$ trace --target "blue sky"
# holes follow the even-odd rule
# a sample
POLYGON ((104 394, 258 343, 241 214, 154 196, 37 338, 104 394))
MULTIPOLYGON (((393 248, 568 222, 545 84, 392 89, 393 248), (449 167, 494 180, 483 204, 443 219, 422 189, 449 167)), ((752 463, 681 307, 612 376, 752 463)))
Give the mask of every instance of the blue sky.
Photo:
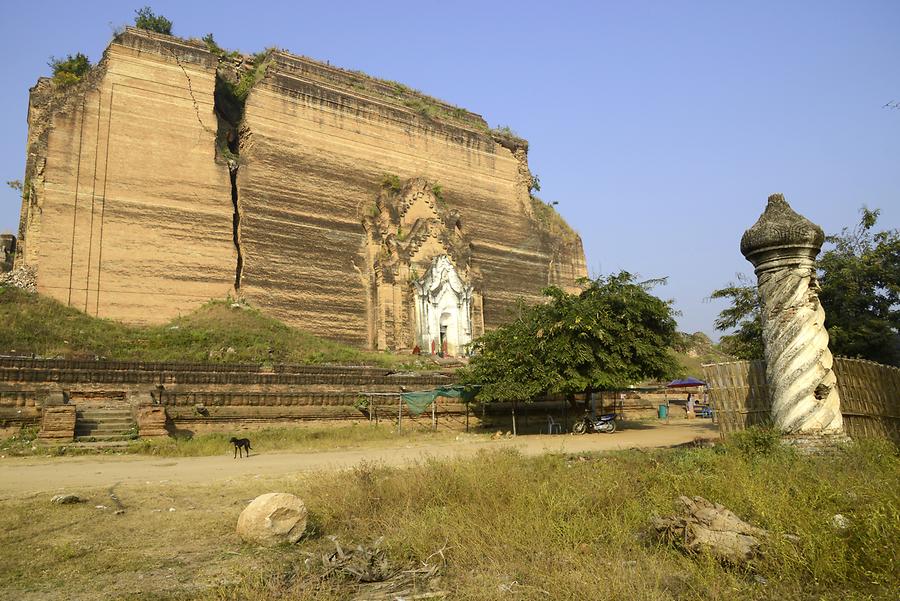
MULTIPOLYGON (((713 320, 724 304, 706 301, 711 291, 751 268, 739 253, 739 236, 758 218, 770 193, 783 192, 793 207, 831 233, 856 222, 860 205, 882 209, 881 227, 900 227, 900 110, 882 107, 900 99, 900 2, 525 2, 219 2, 155 1, 150 5, 173 21, 175 34, 191 38, 212 32, 221 46, 253 52, 271 45, 403 83, 483 115, 492 126, 507 125, 531 142, 530 165, 542 182, 542 198, 559 201, 558 210, 581 233, 592 275, 625 269, 646 278, 668 276, 669 284, 655 292, 676 302, 681 330, 714 333, 713 320)), ((23 179, 28 87, 48 71, 47 58, 81 51, 98 60, 115 27, 129 23, 144 0, 134 2, 6 2, 0 30, 4 91, 0 98, 0 178, 23 179)), ((16 231, 20 206, 16 192, 0 188, 0 231, 16 231)))

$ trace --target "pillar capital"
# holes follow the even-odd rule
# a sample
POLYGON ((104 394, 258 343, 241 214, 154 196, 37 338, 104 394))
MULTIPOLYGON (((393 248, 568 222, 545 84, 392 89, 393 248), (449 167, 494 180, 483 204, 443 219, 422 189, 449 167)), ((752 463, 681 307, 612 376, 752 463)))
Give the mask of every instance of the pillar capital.
POLYGON ((762 272, 783 267, 802 265, 811 266, 819 252, 824 241, 824 233, 820 227, 797 213, 790 207, 782 194, 769 195, 767 207, 755 224, 744 233, 741 242, 741 251, 745 258, 753 264, 758 276, 762 272))

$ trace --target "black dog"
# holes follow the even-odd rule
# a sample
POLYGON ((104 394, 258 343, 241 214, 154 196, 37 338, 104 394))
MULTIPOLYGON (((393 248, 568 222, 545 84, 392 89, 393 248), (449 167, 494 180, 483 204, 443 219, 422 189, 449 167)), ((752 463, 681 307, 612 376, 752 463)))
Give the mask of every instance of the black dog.
POLYGON ((245 438, 238 439, 238 438, 233 437, 229 440, 234 446, 234 458, 238 457, 239 451, 242 458, 243 456, 243 450, 245 449, 247 453, 248 458, 250 453, 251 448, 249 439, 245 438))

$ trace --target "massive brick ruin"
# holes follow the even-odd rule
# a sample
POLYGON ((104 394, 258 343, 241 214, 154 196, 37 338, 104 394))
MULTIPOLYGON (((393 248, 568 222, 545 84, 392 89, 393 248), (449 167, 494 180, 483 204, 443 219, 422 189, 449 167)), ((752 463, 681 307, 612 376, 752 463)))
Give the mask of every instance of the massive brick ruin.
POLYGON ((526 141, 489 130, 482 118, 404 87, 279 51, 269 51, 254 58, 211 51, 206 44, 129 28, 112 41, 99 64, 76 86, 61 89, 45 78, 31 90, 27 164, 16 263, 36 270, 37 290, 90 314, 132 323, 159 323, 189 311, 211 298, 238 295, 286 323, 360 346, 382 349, 442 350, 454 355, 484 330, 503 323, 517 297, 537 302, 541 288, 552 283, 571 289, 586 272, 581 239, 546 205, 531 197, 526 141))

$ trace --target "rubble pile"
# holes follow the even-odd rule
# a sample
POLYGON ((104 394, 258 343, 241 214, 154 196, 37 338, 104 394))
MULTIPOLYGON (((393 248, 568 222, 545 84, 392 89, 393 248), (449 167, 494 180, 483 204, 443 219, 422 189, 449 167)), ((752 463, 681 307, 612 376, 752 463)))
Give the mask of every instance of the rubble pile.
POLYGON ((21 266, 5 273, 0 273, 0 286, 12 286, 30 292, 36 292, 36 281, 35 272, 33 268, 29 266, 21 266))

